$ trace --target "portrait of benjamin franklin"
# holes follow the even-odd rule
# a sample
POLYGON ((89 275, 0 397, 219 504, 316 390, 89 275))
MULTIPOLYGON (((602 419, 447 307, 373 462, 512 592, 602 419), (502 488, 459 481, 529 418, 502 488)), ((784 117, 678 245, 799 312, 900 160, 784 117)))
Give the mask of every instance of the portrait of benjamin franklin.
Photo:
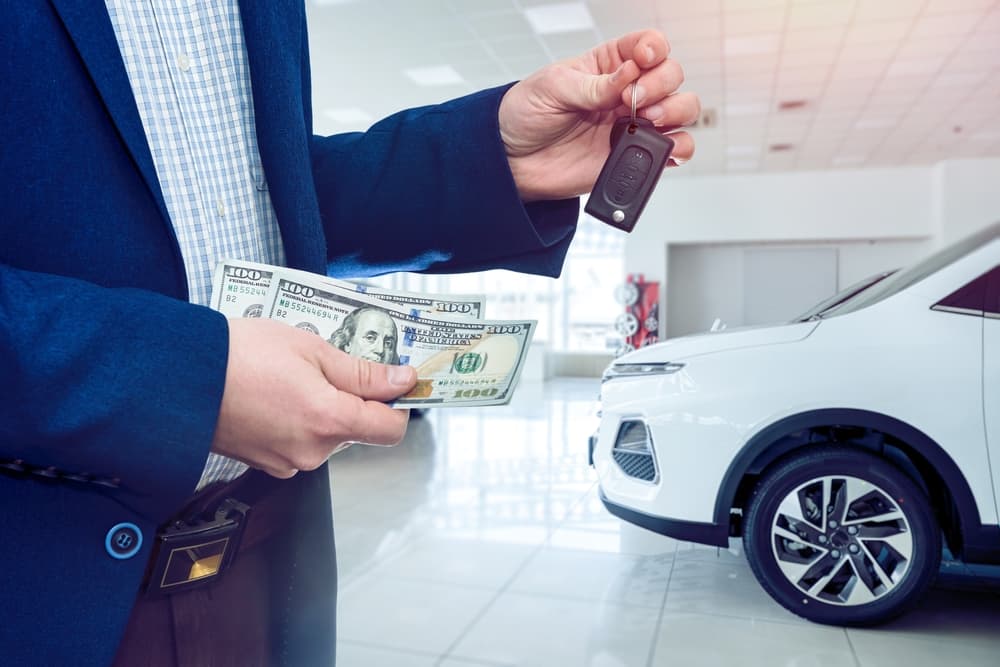
POLYGON ((397 352, 398 331, 395 323, 385 310, 369 306, 362 306, 349 314, 331 336, 329 342, 339 349, 353 356, 376 362, 395 365, 400 364, 397 352))

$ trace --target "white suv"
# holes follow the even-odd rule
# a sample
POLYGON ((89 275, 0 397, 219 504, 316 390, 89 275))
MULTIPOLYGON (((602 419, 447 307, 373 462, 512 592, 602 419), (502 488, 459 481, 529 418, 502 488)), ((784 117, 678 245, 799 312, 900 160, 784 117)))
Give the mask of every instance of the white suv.
POLYGON ((622 356, 606 369, 601 388, 601 426, 590 442, 591 461, 599 475, 602 501, 615 516, 653 531, 684 540, 727 546, 730 536, 742 536, 747 557, 759 582, 781 605, 812 621, 842 625, 872 625, 904 612, 926 591, 940 567, 943 539, 952 554, 971 563, 1000 563, 997 491, 1000 487, 1000 222, 904 270, 878 276, 792 322, 670 339, 622 356))

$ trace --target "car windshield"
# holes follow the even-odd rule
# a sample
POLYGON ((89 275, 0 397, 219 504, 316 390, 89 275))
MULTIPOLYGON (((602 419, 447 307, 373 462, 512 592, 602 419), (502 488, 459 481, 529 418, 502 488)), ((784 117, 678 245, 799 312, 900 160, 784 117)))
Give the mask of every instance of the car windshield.
POLYGON ((825 312, 863 292, 897 271, 897 270, 880 272, 855 283, 820 302, 798 317, 792 322, 804 322, 822 317, 825 312))
POLYGON ((856 311, 876 303, 897 293, 967 255, 987 243, 1000 236, 1000 223, 995 223, 972 235, 940 250, 914 265, 891 275, 877 283, 869 289, 864 290, 840 304, 831 308, 822 314, 823 318, 841 315, 856 311))

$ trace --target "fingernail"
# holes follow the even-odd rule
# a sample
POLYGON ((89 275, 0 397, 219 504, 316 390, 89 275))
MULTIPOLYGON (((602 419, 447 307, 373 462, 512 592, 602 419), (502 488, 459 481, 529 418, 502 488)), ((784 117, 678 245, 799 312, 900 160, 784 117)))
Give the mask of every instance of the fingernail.
POLYGON ((388 379, 391 384, 399 386, 405 386, 411 384, 414 371, 411 366, 392 366, 388 368, 387 375, 388 379))
POLYGON ((625 65, 624 61, 623 63, 619 65, 617 69, 611 74, 610 81, 616 84, 620 77, 625 65))
POLYGON ((655 53, 652 47, 646 45, 645 50, 647 57, 647 61, 652 62, 652 61, 655 57, 655 53))
POLYGON ((637 104, 641 104, 644 101, 646 93, 645 89, 642 85, 636 84, 636 89, 635 91, 637 104))
POLYGON ((660 119, 664 112, 663 107, 657 104, 645 108, 644 111, 643 116, 655 123, 660 119))

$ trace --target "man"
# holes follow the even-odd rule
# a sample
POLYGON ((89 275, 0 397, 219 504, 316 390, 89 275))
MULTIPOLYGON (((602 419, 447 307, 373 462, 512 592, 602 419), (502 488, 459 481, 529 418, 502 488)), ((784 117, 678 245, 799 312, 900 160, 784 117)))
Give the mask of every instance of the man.
MULTIPOLYGON (((636 32, 510 85, 387 118, 361 134, 313 136, 307 37, 302 0, 211 2, 54 0, 0 5, 0 138, 0 496, 5 604, 0 616, 0 664, 333 664, 336 577, 327 457, 344 442, 399 443, 408 415, 385 405, 416 382, 411 368, 371 363, 342 353, 312 334, 266 320, 228 320, 206 307, 212 266, 226 255, 354 278, 397 270, 452 272, 499 268, 557 276, 578 216, 578 195, 589 190, 608 152, 609 125, 627 111, 634 83, 642 115, 668 131, 695 120, 698 98, 676 91, 683 77, 662 35, 636 32), (224 536, 194 543, 191 533, 206 525, 224 536)), ((677 131, 673 156, 678 163, 693 154, 691 137, 677 131)))
POLYGON ((352 356, 375 362, 394 365, 400 363, 397 351, 398 332, 394 321, 384 310, 373 307, 360 307, 347 315, 337 330, 332 333, 329 343, 352 356))

